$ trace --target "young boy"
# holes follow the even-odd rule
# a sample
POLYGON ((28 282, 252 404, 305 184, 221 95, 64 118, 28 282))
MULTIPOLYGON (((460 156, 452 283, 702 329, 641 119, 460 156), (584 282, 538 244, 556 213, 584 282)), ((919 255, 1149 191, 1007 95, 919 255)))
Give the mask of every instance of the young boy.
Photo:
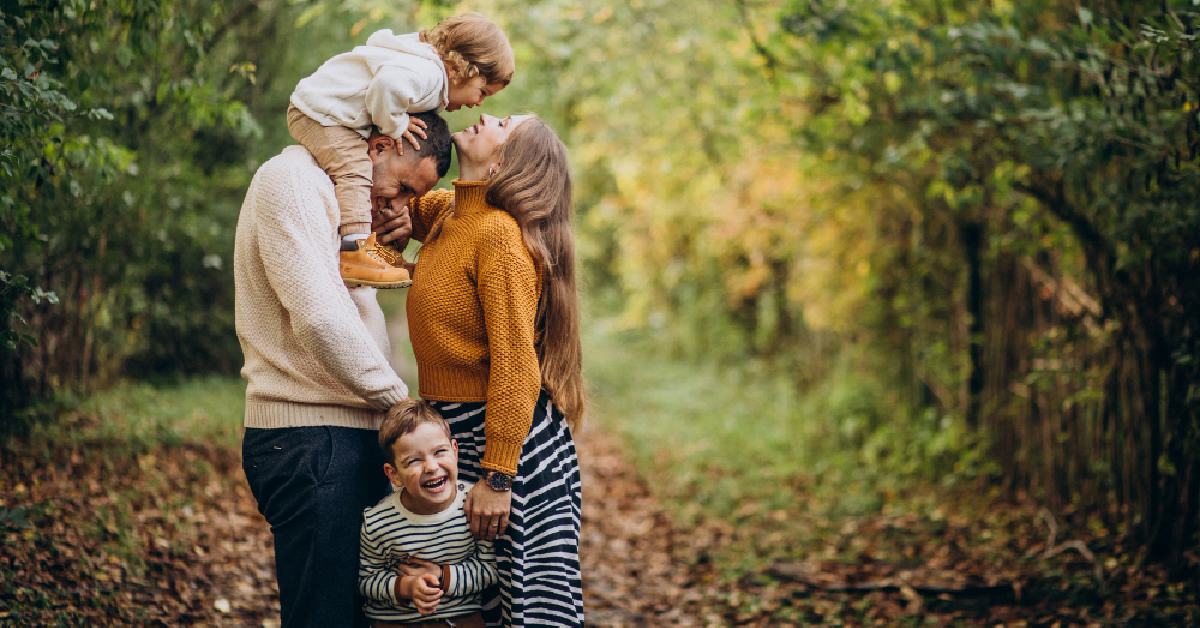
POLYGON ((447 423, 429 404, 416 400, 400 405, 398 410, 388 414, 379 431, 379 443, 387 460, 383 469, 396 490, 366 511, 360 538, 359 592, 368 599, 364 611, 377 627, 443 621, 460 628, 483 627, 481 590, 498 582, 493 542, 473 538, 463 511, 463 501, 473 485, 457 482, 458 450, 447 423))

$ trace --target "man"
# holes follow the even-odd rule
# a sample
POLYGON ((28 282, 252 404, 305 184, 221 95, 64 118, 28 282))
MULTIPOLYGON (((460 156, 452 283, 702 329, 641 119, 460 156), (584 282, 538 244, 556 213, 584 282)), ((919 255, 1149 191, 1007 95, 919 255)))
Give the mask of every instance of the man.
MULTIPOLYGON (((338 226, 340 215, 331 180, 302 146, 290 146, 259 168, 249 188, 238 223, 234 256, 236 328, 246 361, 241 373, 247 381, 243 467, 261 513, 272 526, 283 626, 352 626, 360 613, 356 600, 359 534, 363 509, 379 501, 388 490, 376 434, 385 412, 408 396, 407 388, 387 362, 389 347, 383 316, 373 288, 346 288, 340 275, 338 226)), ((406 242, 412 227, 400 211, 410 199, 428 192, 446 172, 450 159, 450 137, 445 121, 432 112, 414 116, 427 124, 420 151, 407 144, 401 155, 393 138, 375 133, 367 140, 374 177, 372 192, 381 241, 406 242)))

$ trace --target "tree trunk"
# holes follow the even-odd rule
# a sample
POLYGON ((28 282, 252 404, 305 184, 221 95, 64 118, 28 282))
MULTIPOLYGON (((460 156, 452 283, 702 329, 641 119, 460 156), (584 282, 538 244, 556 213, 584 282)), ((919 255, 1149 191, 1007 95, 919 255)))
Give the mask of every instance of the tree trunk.
POLYGON ((968 381, 968 399, 966 417, 968 426, 974 430, 979 428, 982 395, 984 391, 985 375, 983 364, 983 308, 981 254, 983 234, 983 225, 978 222, 970 222, 962 226, 961 233, 967 263, 968 277, 967 306, 969 318, 969 348, 970 370, 968 381))

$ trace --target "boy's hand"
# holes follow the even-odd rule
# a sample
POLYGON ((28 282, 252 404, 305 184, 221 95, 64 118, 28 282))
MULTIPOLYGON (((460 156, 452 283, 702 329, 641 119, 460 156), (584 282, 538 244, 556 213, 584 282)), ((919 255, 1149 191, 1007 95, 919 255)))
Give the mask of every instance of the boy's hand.
MULTIPOLYGON (((423 139, 427 139, 427 135, 423 130, 426 126, 425 122, 410 116, 407 130, 403 133, 401 137, 408 140, 412 144, 415 149, 420 150, 420 145, 413 135, 418 135, 423 139)), ((397 151, 402 155, 403 145, 403 141, 397 143, 397 151)))
POLYGON ((432 575, 436 579, 440 579, 442 575, 442 570, 441 566, 431 561, 410 557, 403 563, 397 564, 397 572, 402 576, 418 576, 426 574, 432 575))
POLYGON ((417 576, 403 576, 398 580, 396 593, 397 597, 412 599, 418 611, 423 614, 430 614, 435 611, 442 595, 442 591, 438 585, 437 578, 427 574, 417 576))

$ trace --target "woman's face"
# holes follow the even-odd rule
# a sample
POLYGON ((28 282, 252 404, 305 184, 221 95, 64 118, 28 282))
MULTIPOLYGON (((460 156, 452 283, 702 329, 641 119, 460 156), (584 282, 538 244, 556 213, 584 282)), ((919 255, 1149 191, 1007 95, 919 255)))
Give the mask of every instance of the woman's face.
POLYGON ((515 115, 499 119, 482 113, 479 123, 452 135, 454 142, 457 147, 460 161, 464 159, 478 163, 486 163, 491 160, 497 150, 520 124, 533 117, 533 114, 515 115))

